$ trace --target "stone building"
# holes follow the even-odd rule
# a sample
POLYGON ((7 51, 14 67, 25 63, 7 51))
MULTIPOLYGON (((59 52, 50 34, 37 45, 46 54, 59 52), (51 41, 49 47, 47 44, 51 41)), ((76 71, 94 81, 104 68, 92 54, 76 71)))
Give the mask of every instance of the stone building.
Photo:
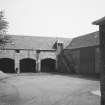
POLYGON ((80 36, 72 39, 71 43, 65 48, 64 53, 66 57, 66 58, 70 59, 69 63, 72 64, 74 72, 78 74, 87 74, 92 75, 90 74, 94 75, 95 73, 95 75, 100 73, 101 68, 100 65, 100 56, 99 41, 99 33, 98 31, 96 32, 91 33, 84 35, 80 36))
POLYGON ((57 38, 43 37, 23 36, 9 35, 10 39, 11 39, 11 43, 7 43, 4 47, 0 49, 0 70, 11 73, 18 72, 16 73, 27 72, 56 72, 71 73, 84 74, 95 75, 100 73, 101 68, 100 63, 100 58, 99 39, 99 31, 95 32, 80 36, 72 39, 66 38, 57 38))
POLYGON ((42 37, 24 36, 8 35, 10 37, 11 41, 11 43, 7 43, 4 47, 0 49, 0 70, 7 73, 13 73, 18 72, 16 73, 27 72, 49 72, 54 71, 52 72, 57 72, 57 68, 58 66, 57 62, 58 56, 60 53, 62 49, 63 46, 64 48, 69 44, 71 39, 63 38, 58 38, 42 37), (56 48, 54 48, 54 45, 56 45, 56 48))

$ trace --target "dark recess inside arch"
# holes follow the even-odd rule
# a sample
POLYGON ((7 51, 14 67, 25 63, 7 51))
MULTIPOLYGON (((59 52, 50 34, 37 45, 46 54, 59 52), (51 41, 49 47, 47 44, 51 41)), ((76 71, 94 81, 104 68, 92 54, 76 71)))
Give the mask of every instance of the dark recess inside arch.
POLYGON ((1 58, 0 61, 0 70, 4 72, 5 73, 14 73, 15 72, 14 67, 14 60, 9 58, 1 58))
POLYGON ((36 61, 35 60, 30 58, 28 58, 20 60, 20 72, 36 72, 36 61))
POLYGON ((56 65, 56 61, 54 59, 48 58, 47 59, 43 59, 41 62, 41 72, 55 72, 56 65))

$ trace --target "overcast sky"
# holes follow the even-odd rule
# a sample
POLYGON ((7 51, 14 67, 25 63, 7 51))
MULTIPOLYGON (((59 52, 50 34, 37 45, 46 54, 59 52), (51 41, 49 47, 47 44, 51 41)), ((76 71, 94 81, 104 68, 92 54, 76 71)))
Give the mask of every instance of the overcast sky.
POLYGON ((91 24, 93 21, 105 16, 105 0, 0 0, 0 6, 2 10, 5 10, 5 16, 9 22, 10 23, 9 26, 8 32, 9 34, 28 35, 43 36, 66 37, 70 37, 70 38, 86 34, 92 32, 96 31, 98 30, 98 26, 95 26, 91 24))

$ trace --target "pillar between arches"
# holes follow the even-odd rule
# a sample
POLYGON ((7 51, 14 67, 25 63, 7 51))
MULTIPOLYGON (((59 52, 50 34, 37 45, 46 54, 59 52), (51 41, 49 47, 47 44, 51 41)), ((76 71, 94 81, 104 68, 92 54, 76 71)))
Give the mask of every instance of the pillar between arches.
POLYGON ((15 50, 15 71, 16 73, 20 73, 20 62, 19 64, 20 60, 20 54, 19 53, 20 51, 15 50))
POLYGON ((41 61, 39 56, 40 54, 40 50, 36 50, 36 72, 41 72, 41 61))

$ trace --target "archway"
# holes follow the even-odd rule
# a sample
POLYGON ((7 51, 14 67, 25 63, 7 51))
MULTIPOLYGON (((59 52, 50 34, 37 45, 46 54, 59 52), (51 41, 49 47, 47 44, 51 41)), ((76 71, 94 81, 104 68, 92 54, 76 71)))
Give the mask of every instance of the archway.
POLYGON ((1 58, 0 61, 0 70, 1 70, 6 73, 14 73, 15 72, 14 67, 14 60, 9 58, 1 58))
POLYGON ((41 72, 55 72, 56 65, 56 61, 55 60, 50 58, 45 58, 47 59, 43 59, 41 62, 41 72))
POLYGON ((36 61, 33 59, 29 58, 25 58, 25 59, 20 60, 20 72, 36 72, 36 61))

